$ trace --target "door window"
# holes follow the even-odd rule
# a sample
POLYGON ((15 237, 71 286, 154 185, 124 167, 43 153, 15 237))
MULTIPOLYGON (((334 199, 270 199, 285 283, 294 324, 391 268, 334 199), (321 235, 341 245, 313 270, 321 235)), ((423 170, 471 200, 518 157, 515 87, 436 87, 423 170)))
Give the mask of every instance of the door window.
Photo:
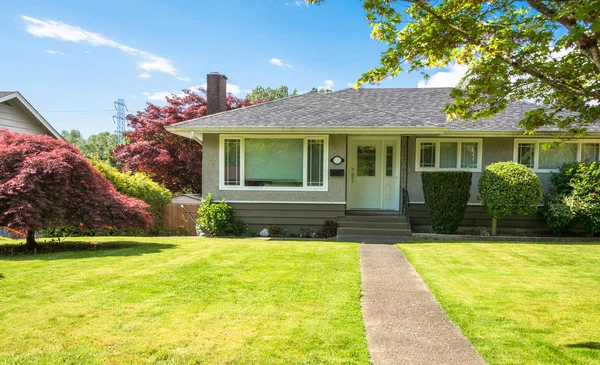
POLYGON ((357 146, 357 176, 376 176, 376 146, 357 146))

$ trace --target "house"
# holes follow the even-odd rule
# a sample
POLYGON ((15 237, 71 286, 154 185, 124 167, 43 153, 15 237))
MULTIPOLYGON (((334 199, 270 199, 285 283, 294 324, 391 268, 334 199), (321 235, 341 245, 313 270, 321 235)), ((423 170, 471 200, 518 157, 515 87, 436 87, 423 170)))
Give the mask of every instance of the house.
MULTIPOLYGON (((460 225, 473 228, 492 225, 478 201, 477 183, 484 168, 491 163, 512 160, 530 167, 539 175, 546 189, 551 175, 565 162, 600 159, 600 129, 596 126, 590 129, 589 138, 568 142, 558 149, 542 150, 543 143, 553 140, 553 130, 545 129, 526 137, 518 124, 524 113, 536 106, 522 102, 514 102, 504 111, 489 119, 476 122, 466 121, 447 122, 444 105, 450 102, 449 88, 367 88, 359 90, 346 89, 328 94, 309 93, 230 111, 224 111, 226 76, 211 73, 208 77, 208 99, 214 106, 209 115, 169 126, 170 132, 196 140, 203 145, 203 196, 209 193, 233 205, 236 216, 256 230, 275 224, 294 231, 302 227, 316 228, 326 220, 337 220, 340 225, 339 234, 401 235, 410 233, 406 220, 407 213, 412 229, 423 229, 429 225, 421 184, 421 171, 470 171, 474 174, 467 215, 460 225)), ((499 222, 499 229, 543 229, 543 224, 536 215, 527 217, 507 217, 499 222)))
POLYGON ((6 129, 15 132, 30 134, 42 134, 49 135, 62 140, 63 138, 19 92, 0 92, 0 129, 6 129))

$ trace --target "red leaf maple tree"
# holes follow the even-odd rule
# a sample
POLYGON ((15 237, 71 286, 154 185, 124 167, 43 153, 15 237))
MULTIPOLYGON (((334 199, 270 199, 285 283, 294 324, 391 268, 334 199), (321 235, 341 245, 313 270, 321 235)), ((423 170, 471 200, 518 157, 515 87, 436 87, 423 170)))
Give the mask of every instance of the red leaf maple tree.
POLYGON ((153 221, 146 202, 118 193, 110 182, 99 172, 95 169, 75 146, 48 136, 30 135, 0 130, 0 225, 27 232, 26 247, 36 248, 35 232, 48 227, 64 225, 78 226, 84 229, 101 229, 110 226, 120 229, 151 228, 153 221))
MULTIPOLYGON (((160 107, 149 102, 144 110, 127 116, 129 126, 134 129, 125 133, 129 143, 118 147, 112 156, 126 170, 134 172, 143 172, 150 176, 154 181, 161 183, 173 193, 183 192, 198 193, 202 192, 202 146, 196 141, 167 132, 164 127, 180 122, 200 117, 206 115, 207 110, 206 91, 200 87, 197 91, 186 89, 179 95, 174 94, 166 99, 168 104, 160 107)), ((235 109, 252 104, 245 99, 239 99, 227 93, 227 110, 235 109)))

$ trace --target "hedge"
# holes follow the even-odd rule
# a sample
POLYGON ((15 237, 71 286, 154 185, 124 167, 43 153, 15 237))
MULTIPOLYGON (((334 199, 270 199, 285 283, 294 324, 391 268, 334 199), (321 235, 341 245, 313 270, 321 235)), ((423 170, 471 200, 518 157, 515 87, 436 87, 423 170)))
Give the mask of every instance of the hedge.
POLYGON ((165 205, 171 201, 171 195, 170 191, 154 181, 149 177, 142 173, 121 172, 107 163, 99 160, 91 160, 92 165, 99 171, 114 185, 117 191, 123 194, 140 199, 150 205, 150 211, 155 223, 154 228, 152 233, 156 234, 163 230, 165 210, 165 205))
POLYGON ((451 172, 422 172, 422 186, 426 205, 433 230, 437 233, 442 234, 451 234, 455 233, 464 216, 470 196, 470 192, 472 180, 472 172, 453 171, 451 172))

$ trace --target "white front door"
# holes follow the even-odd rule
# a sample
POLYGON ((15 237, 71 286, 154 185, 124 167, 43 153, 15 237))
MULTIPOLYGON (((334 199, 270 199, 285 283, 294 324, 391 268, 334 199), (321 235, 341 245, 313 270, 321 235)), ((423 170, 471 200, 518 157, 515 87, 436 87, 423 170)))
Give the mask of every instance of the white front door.
POLYGON ((349 141, 348 182, 348 209, 395 210, 399 210, 399 164, 399 137, 350 137, 349 141))

